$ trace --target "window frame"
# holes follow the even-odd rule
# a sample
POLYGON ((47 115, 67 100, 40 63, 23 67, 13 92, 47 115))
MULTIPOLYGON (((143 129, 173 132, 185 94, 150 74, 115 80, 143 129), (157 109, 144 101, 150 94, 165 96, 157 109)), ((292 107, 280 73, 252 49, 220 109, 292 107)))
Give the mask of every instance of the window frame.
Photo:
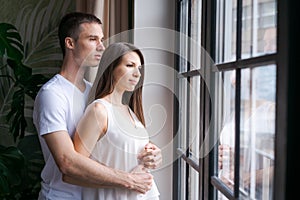
MULTIPOLYGON (((286 190, 281 187, 287 183, 285 174, 287 167, 285 162, 287 158, 286 153, 289 152, 292 156, 291 150, 296 147, 286 148, 287 137, 292 135, 287 133, 287 126, 295 127, 295 124, 290 121, 295 114, 291 114, 291 110, 288 109, 287 102, 295 102, 290 98, 294 96, 289 88, 291 81, 287 81, 287 77, 291 76, 288 72, 291 65, 290 61, 296 60, 289 55, 286 50, 289 47, 296 49, 292 41, 296 38, 294 32, 295 28, 286 23, 292 16, 295 17, 296 11, 290 14, 289 12, 295 8, 284 1, 280 0, 277 1, 277 52, 266 55, 259 55, 255 57, 247 58, 241 58, 241 40, 242 32, 241 22, 242 18, 241 13, 242 5, 242 1, 238 0, 238 17, 237 30, 238 30, 236 46, 237 60, 216 65, 220 71, 225 71, 235 69, 237 73, 237 82, 241 82, 241 70, 245 68, 252 68, 263 65, 277 64, 277 78, 276 82, 281 84, 276 84, 276 125, 275 129, 276 133, 275 142, 275 164, 273 196, 277 199, 285 199, 286 194, 286 190), (286 91, 289 91, 289 95, 285 96, 286 91), (286 125, 279 122, 286 122, 286 125)), ((196 165, 199 170, 199 195, 200 199, 215 199, 217 190, 221 191, 230 199, 234 199, 239 198, 239 184, 236 185, 233 193, 216 177, 216 162, 214 156, 217 150, 214 149, 209 156, 203 159, 199 159, 199 165, 196 165)), ((215 29, 215 10, 216 0, 203 0, 202 9, 202 37, 202 46, 210 53, 212 58, 215 58, 215 41, 214 37, 215 29), (207 23, 212 26, 206 27, 207 23)), ((208 121, 211 116, 210 103, 210 99, 202 89, 203 99, 201 96, 200 105, 202 111, 200 114, 200 130, 204 132, 209 124, 208 121)), ((188 164, 195 164, 189 161, 188 156, 186 152, 182 152, 181 157, 175 161, 173 171, 174 183, 173 185, 174 191, 178 191, 173 197, 173 199, 180 199, 179 192, 181 188, 179 179, 180 162, 185 162, 188 164)), ((178 102, 175 100, 174 107, 174 134, 177 134, 179 124, 178 117, 178 102)), ((185 0, 177 0, 177 7, 176 16, 177 16, 176 25, 178 31, 180 17, 180 3, 185 0)), ((189 71, 179 75, 189 77, 193 76, 194 71, 189 71)), ((236 101, 237 110, 240 110, 240 100, 239 97, 236 101)), ((241 87, 236 87, 236 95, 240 96, 241 87)), ((236 112, 237 128, 239 125, 239 112, 236 112)), ((178 55, 175 60, 176 66, 180 65, 178 55)), ((239 130, 236 130, 236 138, 239 139, 239 130)), ((175 79, 175 88, 178 89, 177 81, 175 79)), ((236 183, 240 177, 236 176, 236 183)), ((209 75, 209 71, 204 73, 209 75)), ((199 140, 203 139, 203 134, 199 140)), ((213 77, 210 81, 213 82, 213 77)), ((236 174, 240 173, 237 170, 236 174)), ((239 151, 237 146, 237 152, 239 151)))

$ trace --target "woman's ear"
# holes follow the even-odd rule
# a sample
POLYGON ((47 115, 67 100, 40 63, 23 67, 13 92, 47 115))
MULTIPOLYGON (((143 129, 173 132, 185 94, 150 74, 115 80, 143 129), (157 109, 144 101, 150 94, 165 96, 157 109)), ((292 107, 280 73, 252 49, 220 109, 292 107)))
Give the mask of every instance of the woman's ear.
POLYGON ((66 37, 65 39, 65 43, 66 49, 71 49, 75 48, 75 44, 73 39, 70 37, 66 37))

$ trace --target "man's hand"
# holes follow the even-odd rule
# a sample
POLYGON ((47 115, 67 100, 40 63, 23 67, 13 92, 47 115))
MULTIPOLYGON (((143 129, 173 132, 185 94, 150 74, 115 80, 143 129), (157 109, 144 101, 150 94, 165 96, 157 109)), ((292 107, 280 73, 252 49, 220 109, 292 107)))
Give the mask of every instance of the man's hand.
POLYGON ((140 153, 138 156, 138 158, 143 164, 145 168, 150 169, 154 169, 158 168, 161 164, 162 162, 162 158, 161 151, 157 146, 152 143, 147 143, 144 148, 140 153))
POLYGON ((133 169, 130 174, 133 180, 134 184, 129 187, 129 189, 133 190, 140 193, 144 194, 151 189, 153 181, 153 176, 149 173, 147 171, 144 167, 143 165, 139 165, 133 169))

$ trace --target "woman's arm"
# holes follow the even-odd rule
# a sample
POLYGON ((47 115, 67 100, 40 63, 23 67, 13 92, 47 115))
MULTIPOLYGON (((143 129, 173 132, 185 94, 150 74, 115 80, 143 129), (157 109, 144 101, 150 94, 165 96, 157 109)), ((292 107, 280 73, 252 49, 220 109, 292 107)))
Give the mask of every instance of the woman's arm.
POLYGON ((105 107, 100 103, 95 103, 91 104, 87 107, 85 112, 83 116, 79 122, 74 136, 73 139, 75 150, 83 155, 84 155, 88 157, 90 156, 98 140, 106 133, 107 129, 107 112, 105 107))
POLYGON ((63 181, 73 184, 84 186, 101 188, 114 187, 123 187, 134 190, 143 194, 151 188, 153 178, 150 174, 141 172, 137 173, 128 173, 118 170, 110 168, 87 157, 89 157, 98 140, 106 133, 107 127, 107 113, 105 108, 101 103, 96 103, 88 106, 85 113, 79 123, 73 139, 75 152, 71 153, 75 155, 70 157, 73 157, 72 167, 67 167, 68 170, 63 171, 63 181), (74 169, 71 172, 70 169, 74 169))

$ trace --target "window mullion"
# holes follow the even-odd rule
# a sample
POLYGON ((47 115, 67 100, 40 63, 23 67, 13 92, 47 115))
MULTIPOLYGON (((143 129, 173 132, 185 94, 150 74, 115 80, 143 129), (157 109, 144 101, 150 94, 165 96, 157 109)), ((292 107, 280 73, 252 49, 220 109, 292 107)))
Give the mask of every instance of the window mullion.
MULTIPOLYGON (((240 171, 239 173, 240 165, 240 157, 239 159, 240 153, 240 123, 241 93, 241 69, 236 69, 236 89, 235 110, 235 150, 234 161, 235 159, 234 166, 234 196, 235 198, 239 198, 240 176, 240 171)), ((236 42, 237 40, 236 47, 236 58, 238 62, 241 59, 242 49, 242 19, 243 1, 241 0, 237 0, 237 27, 236 42)))

